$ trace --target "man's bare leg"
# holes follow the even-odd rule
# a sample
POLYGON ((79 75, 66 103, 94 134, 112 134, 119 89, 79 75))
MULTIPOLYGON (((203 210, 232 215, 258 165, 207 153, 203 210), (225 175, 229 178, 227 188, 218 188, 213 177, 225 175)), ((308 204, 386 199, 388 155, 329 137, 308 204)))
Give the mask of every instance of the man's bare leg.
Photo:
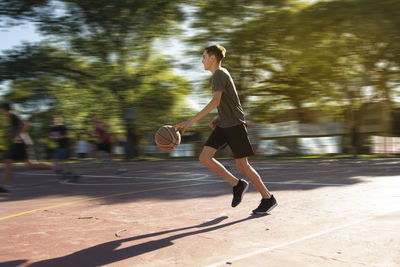
POLYGON ((261 178, 254 168, 248 163, 247 157, 243 157, 245 158, 235 159, 235 160, 237 168, 247 177, 262 196, 262 198, 267 199, 269 199, 272 195, 268 190, 264 184, 261 178))
POLYGON ((199 157, 200 162, 202 163, 212 171, 220 176, 228 182, 233 186, 236 186, 239 180, 238 178, 237 178, 232 174, 219 162, 215 159, 214 160, 214 156, 217 150, 214 148, 207 146, 205 146, 202 151, 199 157))

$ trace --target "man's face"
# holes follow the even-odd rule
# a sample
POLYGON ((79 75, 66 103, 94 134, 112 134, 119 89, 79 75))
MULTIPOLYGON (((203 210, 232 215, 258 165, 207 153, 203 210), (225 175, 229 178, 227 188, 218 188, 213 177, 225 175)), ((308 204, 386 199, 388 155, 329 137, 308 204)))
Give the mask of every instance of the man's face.
POLYGON ((211 58, 205 50, 203 53, 203 57, 202 61, 204 68, 204 70, 210 70, 210 66, 211 67, 213 63, 212 59, 213 59, 212 55, 211 58))

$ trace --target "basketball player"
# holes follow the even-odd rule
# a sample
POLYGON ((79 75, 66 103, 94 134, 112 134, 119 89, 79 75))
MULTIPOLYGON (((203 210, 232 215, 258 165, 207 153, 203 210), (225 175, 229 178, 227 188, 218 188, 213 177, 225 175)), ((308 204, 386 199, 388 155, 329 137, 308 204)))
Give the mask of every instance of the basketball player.
POLYGON ((5 161, 4 182, 4 186, 0 186, 0 194, 9 194, 10 192, 6 187, 10 186, 12 182, 12 164, 16 161, 25 161, 27 166, 32 169, 49 170, 53 168, 52 164, 33 161, 33 160, 28 158, 27 147, 28 146, 27 133, 29 126, 28 122, 24 120, 13 111, 11 103, 3 103, 2 107, 5 113, 10 119, 10 133, 7 137, 8 141, 8 150, 5 156, 5 161))
POLYGON ((211 84, 213 96, 211 100, 199 113, 189 120, 175 125, 176 129, 183 128, 182 134, 188 128, 215 108, 218 108, 218 117, 210 122, 210 126, 213 130, 208 139, 199 157, 201 163, 230 183, 233 187, 233 194, 232 207, 236 207, 240 202, 249 185, 245 180, 238 179, 231 173, 219 162, 213 156, 219 148, 228 144, 232 150, 237 168, 249 179, 262 196, 262 200, 257 208, 253 210, 253 214, 265 214, 278 205, 274 197, 265 186, 259 175, 252 167, 249 163, 247 158, 254 154, 252 147, 249 141, 244 114, 234 83, 229 73, 225 68, 221 67, 221 62, 224 57, 226 52, 225 48, 219 45, 213 45, 204 49, 202 62, 204 69, 212 73, 211 84))
POLYGON ((53 156, 55 165, 55 172, 61 175, 62 178, 71 181, 76 181, 79 179, 79 175, 73 173, 66 161, 68 160, 69 156, 69 142, 68 131, 67 127, 63 123, 62 117, 57 116, 53 116, 53 124, 51 128, 50 137, 56 141, 58 145, 53 156))
MULTIPOLYGON (((97 154, 97 158, 103 159, 104 162, 108 162, 111 163, 112 161, 111 144, 111 138, 110 134, 109 134, 105 123, 99 120, 98 120, 96 115, 92 115, 93 125, 93 129, 98 138, 97 148, 97 152, 101 153, 100 154, 100 155, 97 154)), ((118 168, 116 174, 119 175, 124 173, 128 170, 123 168, 118 168)))

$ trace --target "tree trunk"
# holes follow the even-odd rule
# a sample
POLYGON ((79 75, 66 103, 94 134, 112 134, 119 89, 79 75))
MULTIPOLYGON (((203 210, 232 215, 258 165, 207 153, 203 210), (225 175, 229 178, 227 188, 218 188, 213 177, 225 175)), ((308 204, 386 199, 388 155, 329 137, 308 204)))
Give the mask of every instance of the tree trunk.
POLYGON ((138 138, 135 129, 135 124, 131 121, 124 118, 125 125, 126 131, 126 138, 127 142, 126 153, 126 157, 127 159, 131 159, 136 157, 139 155, 138 142, 138 138))
POLYGON ((378 88, 380 91, 382 96, 381 107, 381 117, 382 132, 383 136, 391 136, 392 134, 392 120, 391 103, 389 89, 387 86, 387 78, 384 71, 380 71, 378 75, 378 88))

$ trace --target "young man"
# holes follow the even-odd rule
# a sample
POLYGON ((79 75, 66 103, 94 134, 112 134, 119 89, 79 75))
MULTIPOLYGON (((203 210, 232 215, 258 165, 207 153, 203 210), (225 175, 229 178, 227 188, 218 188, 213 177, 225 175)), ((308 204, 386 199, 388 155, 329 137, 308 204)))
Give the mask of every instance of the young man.
POLYGON ((188 128, 215 108, 218 108, 218 117, 211 122, 210 126, 213 130, 206 143, 200 155, 199 159, 203 164, 230 183, 233 187, 233 194, 232 207, 236 207, 241 201, 243 196, 249 185, 245 180, 239 179, 232 174, 220 163, 213 157, 219 148, 228 144, 232 150, 235 160, 237 168, 248 178, 260 193, 262 197, 261 204, 252 212, 255 214, 265 214, 278 205, 274 197, 268 190, 257 173, 248 162, 247 158, 254 154, 251 145, 249 141, 243 112, 234 83, 229 73, 226 69, 221 67, 221 62, 224 57, 226 52, 225 48, 219 45, 213 45, 204 49, 202 61, 204 68, 212 73, 211 84, 213 96, 211 101, 195 116, 190 120, 175 125, 175 129, 183 128, 182 134, 188 128))
MULTIPOLYGON (((4 103, 2 106, 6 115, 10 118, 10 134, 7 136, 9 141, 9 146, 8 151, 5 156, 5 164, 4 181, 4 185, 9 186, 12 182, 12 164, 16 161, 25 161, 28 166, 33 169, 50 170, 52 169, 52 164, 36 162, 28 158, 27 147, 27 131, 29 127, 28 122, 22 119, 13 111, 10 103, 4 103)), ((0 193, 11 193, 8 189, 0 186, 0 193)))

